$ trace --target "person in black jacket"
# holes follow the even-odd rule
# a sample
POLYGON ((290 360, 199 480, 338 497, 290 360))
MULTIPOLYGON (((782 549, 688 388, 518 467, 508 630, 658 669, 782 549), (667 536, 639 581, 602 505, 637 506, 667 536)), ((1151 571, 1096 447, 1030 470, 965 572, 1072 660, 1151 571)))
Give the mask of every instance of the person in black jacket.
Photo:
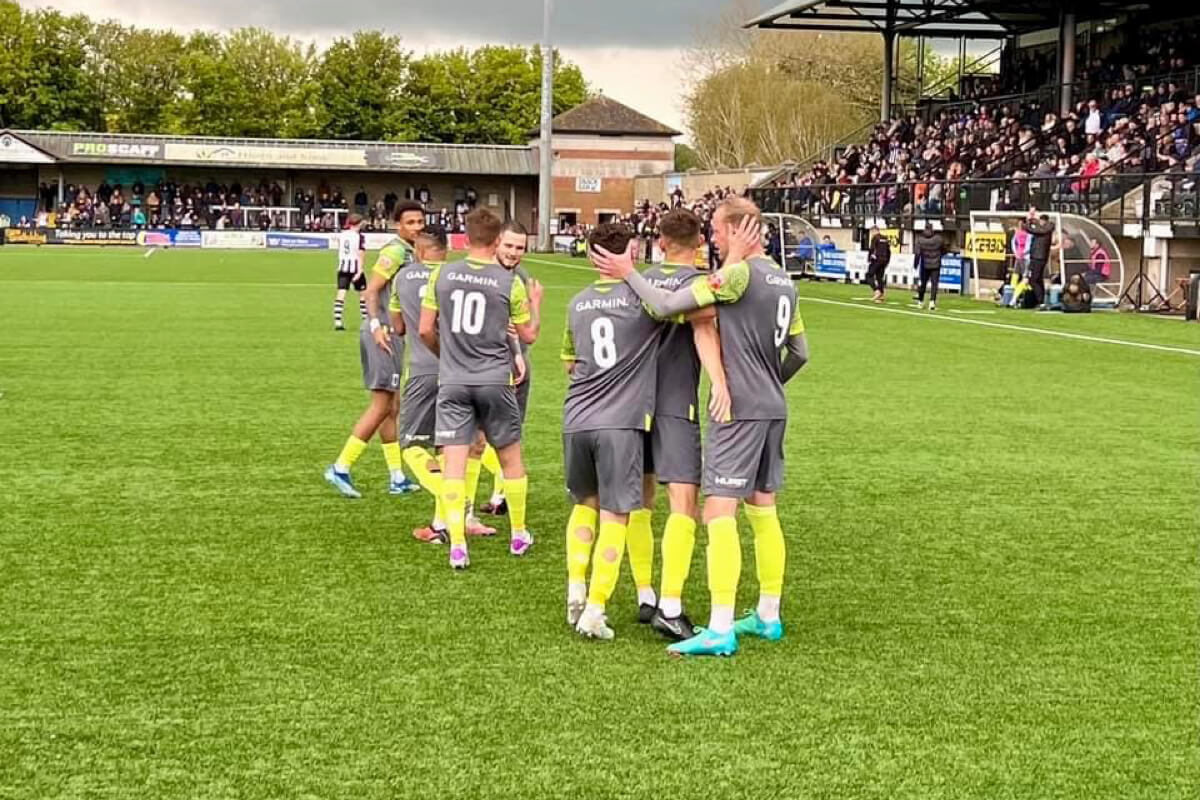
POLYGON ((1031 235, 1029 257, 1029 278, 1037 308, 1045 304, 1045 273, 1050 256, 1055 227, 1046 214, 1038 216, 1035 208, 1031 208, 1029 214, 1022 224, 1024 229, 1031 235))
POLYGON ((923 232, 917 236, 914 249, 920 262, 920 279, 918 299, 915 305, 920 309, 924 303, 927 287, 932 284, 929 306, 929 311, 935 311, 940 278, 941 260, 946 251, 945 243, 941 233, 934 230, 930 222, 926 222, 923 232))
POLYGON ((885 271, 890 262, 891 256, 890 243, 887 237, 881 234, 879 228, 876 226, 871 228, 871 236, 868 247, 868 283, 874 291, 873 301, 877 303, 884 302, 886 287, 885 271))

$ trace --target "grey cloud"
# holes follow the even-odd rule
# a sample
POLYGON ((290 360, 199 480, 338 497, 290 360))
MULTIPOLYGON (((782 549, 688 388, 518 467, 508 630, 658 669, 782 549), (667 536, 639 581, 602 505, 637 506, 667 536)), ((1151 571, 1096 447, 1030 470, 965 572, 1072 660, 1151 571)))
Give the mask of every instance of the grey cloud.
MULTIPOLYGON (((417 44, 430 38, 442 42, 460 35, 464 42, 531 42, 540 38, 542 0, 405 0, 401 2, 360 5, 330 3, 326 0, 207 0, 198 4, 189 0, 126 0, 122 2, 90 0, 91 14, 136 23, 144 15, 153 18, 168 13, 173 27, 225 28, 254 25, 293 35, 326 39, 360 28, 378 28, 397 34, 417 44)), ((697 27, 726 9, 731 0, 556 0, 554 33, 557 44, 576 47, 677 47, 693 41, 697 27)), ((59 5, 52 0, 38 5, 59 5)))

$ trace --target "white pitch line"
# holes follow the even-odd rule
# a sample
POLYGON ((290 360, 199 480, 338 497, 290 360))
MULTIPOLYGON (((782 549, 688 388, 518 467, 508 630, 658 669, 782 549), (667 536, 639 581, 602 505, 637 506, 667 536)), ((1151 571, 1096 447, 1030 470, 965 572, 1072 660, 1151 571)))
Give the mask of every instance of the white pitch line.
POLYGON ((1072 339, 1096 343, 1103 343, 1200 357, 1200 351, 1186 348, 1129 341, 1019 325, 1014 325, 957 317, 888 308, 872 305, 866 306, 851 302, 800 296, 797 300, 809 302, 902 315, 921 319, 938 320, 971 325, 1072 339))
POLYGON ((567 264, 538 258, 524 257, 522 262, 527 262, 571 269, 595 272, 594 268, 590 266, 583 266, 572 264, 567 264))

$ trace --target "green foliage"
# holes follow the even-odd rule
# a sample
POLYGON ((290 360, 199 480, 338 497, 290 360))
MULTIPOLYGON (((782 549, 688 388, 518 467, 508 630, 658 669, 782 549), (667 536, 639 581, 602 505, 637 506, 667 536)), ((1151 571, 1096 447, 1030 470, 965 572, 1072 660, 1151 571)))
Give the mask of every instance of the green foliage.
POLYGON ((682 143, 675 144, 674 163, 674 170, 680 172, 685 172, 692 169, 696 169, 700 168, 700 162, 696 151, 689 145, 682 143))
MULTIPOLYGON (((188 36, 46 11, 23 11, 13 0, 0 0, 0 127, 10 127, 224 136, 412 140, 458 143, 524 143, 537 124, 540 105, 540 49, 495 46, 430 53, 416 60, 403 48, 400 37, 376 31, 361 31, 334 41, 323 53, 311 45, 259 28, 243 28, 227 33, 195 32, 188 36)), ((587 98, 587 87, 579 68, 558 58, 555 69, 555 113, 562 112, 587 98)))
POLYGON ((400 37, 385 34, 378 31, 358 31, 349 39, 339 38, 323 53, 316 71, 322 134, 330 139, 381 140, 395 133, 403 97, 409 77, 410 55, 403 49, 400 37))
MULTIPOLYGON (((411 79, 407 87, 403 129, 409 138, 441 142, 522 144, 528 140, 530 131, 537 127, 540 107, 541 52, 539 47, 485 46, 473 51, 461 49, 428 55, 413 62, 411 79)), ((579 104, 587 97, 587 86, 578 67, 564 62, 555 53, 554 112, 559 113, 579 104)))

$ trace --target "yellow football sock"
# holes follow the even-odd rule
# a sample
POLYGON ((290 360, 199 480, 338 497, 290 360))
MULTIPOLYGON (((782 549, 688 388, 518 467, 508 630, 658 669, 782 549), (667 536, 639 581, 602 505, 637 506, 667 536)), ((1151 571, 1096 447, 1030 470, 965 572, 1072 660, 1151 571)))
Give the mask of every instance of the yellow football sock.
POLYGON ((469 458, 466 467, 465 487, 467 504, 468 510, 472 509, 475 501, 482 468, 480 459, 469 458))
POLYGON ((651 588, 653 582, 652 569, 654 548, 651 510, 643 508, 630 512, 627 530, 627 546, 630 565, 636 587, 640 590, 651 588))
POLYGON ((662 540, 661 598, 680 599, 689 573, 695 540, 696 521, 687 515, 672 513, 667 520, 662 540))
POLYGON ((404 460, 400 446, 398 442, 383 442, 382 447, 387 466, 390 472, 403 474, 403 464, 404 460))
POLYGON ((505 496, 508 508, 511 530, 516 531, 526 531, 526 510, 528 491, 528 477, 523 475, 520 479, 504 479, 505 496))
POLYGON ((582 505, 574 505, 568 521, 566 535, 566 546, 568 574, 570 583, 585 583, 587 579, 587 568, 590 560, 593 543, 596 537, 597 513, 595 509, 582 505))
POLYGON ((601 521, 592 563, 592 572, 588 600, 589 605, 604 606, 614 591, 619 575, 627 531, 626 526, 613 521, 601 521))
POLYGON ((445 520, 448 528, 452 547, 465 547, 465 481, 461 479, 454 479, 442 478, 442 500, 445 513, 445 520))
POLYGON ((732 517, 719 517, 708 523, 707 571, 712 605, 734 607, 741 568, 741 552, 736 519, 732 517))
POLYGON ((503 486, 503 477, 500 462, 494 449, 489 444, 485 449, 481 457, 481 464, 492 476, 493 483, 492 494, 494 495, 501 491, 503 486))
POLYGON ((782 594, 786 552, 785 542, 775 506, 758 507, 747 504, 745 510, 750 525, 753 531, 758 580, 761 593, 778 597, 782 594))
POLYGON ((442 477, 440 472, 434 472, 429 468, 430 454, 421 447, 412 446, 403 450, 403 459, 412 474, 420 485, 440 500, 442 477))
POLYGON ((351 434, 335 462, 335 466, 341 471, 349 471, 355 463, 367 448, 367 443, 351 434))

